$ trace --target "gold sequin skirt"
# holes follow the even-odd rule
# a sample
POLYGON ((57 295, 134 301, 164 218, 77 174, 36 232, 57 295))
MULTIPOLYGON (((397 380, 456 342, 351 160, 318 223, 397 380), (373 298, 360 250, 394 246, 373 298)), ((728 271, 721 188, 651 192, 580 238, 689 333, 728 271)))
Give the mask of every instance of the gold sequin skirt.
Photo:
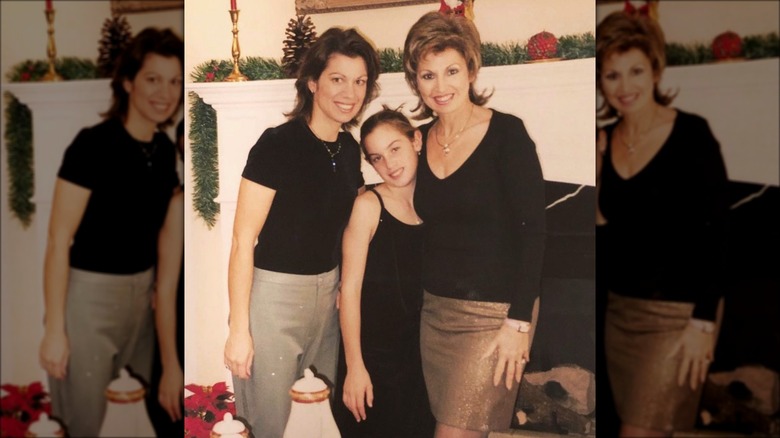
POLYGON ((605 325, 605 348, 608 373, 618 415, 624 424, 655 430, 667 431, 691 429, 695 423, 702 385, 698 385, 696 391, 690 389, 688 376, 683 387, 676 384, 682 357, 680 352, 672 356, 671 351, 682 335, 692 314, 693 303, 641 299, 623 296, 609 292, 605 325))
POLYGON ((511 390, 507 390, 503 380, 497 387, 493 385, 493 376, 497 360, 497 353, 486 359, 480 359, 496 335, 508 313, 509 304, 463 300, 441 297, 425 292, 421 320, 421 350, 424 376, 432 410, 437 422, 462 429, 483 431, 502 430, 510 427, 519 386, 515 383, 511 390))

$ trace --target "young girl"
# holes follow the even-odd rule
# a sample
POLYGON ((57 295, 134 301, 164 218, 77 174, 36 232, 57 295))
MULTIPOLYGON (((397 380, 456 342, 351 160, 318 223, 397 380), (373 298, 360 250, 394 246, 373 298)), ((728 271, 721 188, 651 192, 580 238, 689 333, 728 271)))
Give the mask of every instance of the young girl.
POLYGON ((340 320, 343 339, 336 396, 335 417, 343 436, 431 437, 433 433, 434 420, 429 408, 422 372, 419 345, 419 326, 422 292, 420 272, 422 249, 422 222, 414 210, 413 201, 418 157, 422 144, 421 134, 402 113, 385 108, 367 119, 361 127, 361 146, 366 159, 385 181, 357 197, 343 239, 342 283, 340 305, 340 320))

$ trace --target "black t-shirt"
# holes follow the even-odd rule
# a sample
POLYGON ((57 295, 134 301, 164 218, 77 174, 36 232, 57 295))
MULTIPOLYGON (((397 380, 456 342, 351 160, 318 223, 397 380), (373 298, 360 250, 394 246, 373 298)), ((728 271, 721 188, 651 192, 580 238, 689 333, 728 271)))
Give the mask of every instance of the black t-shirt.
POLYGON ((88 189, 91 193, 83 217, 75 234, 70 251, 70 267, 96 272, 116 274, 132 274, 151 268, 156 262, 158 234, 164 220, 173 190, 179 183, 175 165, 175 148, 167 135, 161 132, 156 133, 151 143, 137 141, 127 132, 120 120, 111 118, 92 127, 82 129, 65 152, 57 177, 88 189))
MULTIPOLYGON (((423 265, 423 287, 434 295, 467 300, 510 303, 509 317, 530 322, 534 299, 540 295, 545 231, 545 194, 541 168, 534 144, 520 119, 494 110, 487 132, 475 151, 455 172, 441 180, 431 172, 426 159, 427 144, 424 144, 419 165, 414 201, 418 213, 426 223, 423 265)), ((421 127, 424 140, 433 123, 421 127)))
POLYGON ((719 273, 725 244, 724 232, 726 207, 725 194, 727 175, 720 148, 704 118, 678 110, 671 133, 661 148, 644 168, 626 180, 616 173, 611 160, 611 136, 616 124, 605 127, 609 140, 603 163, 599 201, 600 208, 608 223, 599 228, 597 258, 608 290, 622 295, 642 298, 695 303, 693 317, 714 320, 717 301, 721 294, 719 273))
POLYGON ((339 264, 341 257, 341 237, 348 220, 357 191, 364 183, 360 167, 360 151, 357 143, 350 133, 340 131, 337 142, 326 145, 313 134, 304 120, 297 118, 265 131, 250 151, 242 177, 276 191, 270 211, 258 238, 254 254, 254 267, 271 271, 305 275, 311 275, 330 271, 339 264), (328 149, 334 154, 335 170, 328 149))

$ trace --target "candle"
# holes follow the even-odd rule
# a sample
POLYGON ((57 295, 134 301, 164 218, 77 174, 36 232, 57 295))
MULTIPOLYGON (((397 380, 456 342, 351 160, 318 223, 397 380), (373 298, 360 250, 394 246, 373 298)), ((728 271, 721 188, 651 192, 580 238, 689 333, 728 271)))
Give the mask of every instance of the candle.
MULTIPOLYGON (((51 11, 53 9, 52 4, 52 0, 46 0, 46 11, 51 11)), ((234 1, 236 0, 232 0, 230 1, 234 1)))
MULTIPOLYGON (((236 1, 237 0, 230 0, 230 4, 231 10, 237 10, 236 1)), ((46 1, 50 1, 52 0, 48 0, 46 1)))

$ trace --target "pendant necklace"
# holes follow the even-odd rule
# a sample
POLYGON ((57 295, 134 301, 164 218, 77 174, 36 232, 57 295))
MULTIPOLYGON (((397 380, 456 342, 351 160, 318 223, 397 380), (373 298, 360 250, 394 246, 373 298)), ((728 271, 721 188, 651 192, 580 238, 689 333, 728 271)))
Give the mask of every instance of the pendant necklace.
POLYGON ((627 148, 629 155, 634 155, 637 150, 637 146, 640 140, 651 130, 652 130, 657 111, 657 108, 654 110, 647 128, 642 132, 634 136, 630 142, 626 137, 624 132, 621 137, 627 148))
POLYGON ((321 140, 320 140, 324 146, 327 152, 330 157, 332 166, 332 169, 335 174, 336 170, 336 164, 335 157, 340 153, 341 149, 341 144, 339 140, 337 143, 337 147, 334 153, 325 141, 321 140))
POLYGON ((439 137, 438 130, 435 133, 436 139, 442 148, 445 155, 448 155, 450 152, 450 146, 457 140, 468 125, 473 114, 474 106, 472 103, 470 113, 468 118, 465 123, 450 141, 446 142, 442 142, 439 137))
POLYGON ((341 152, 342 146, 338 137, 338 132, 336 142, 330 142, 331 144, 336 143, 336 148, 334 152, 329 145, 323 140, 318 137, 314 132, 311 126, 307 122, 306 124, 307 128, 314 138, 320 142, 324 147, 330 158, 333 172, 336 173, 336 162, 335 157, 341 152))
POLYGON ((150 143, 138 142, 140 148, 146 159, 147 167, 152 168, 152 157, 156 151, 157 145, 154 140, 150 143))

